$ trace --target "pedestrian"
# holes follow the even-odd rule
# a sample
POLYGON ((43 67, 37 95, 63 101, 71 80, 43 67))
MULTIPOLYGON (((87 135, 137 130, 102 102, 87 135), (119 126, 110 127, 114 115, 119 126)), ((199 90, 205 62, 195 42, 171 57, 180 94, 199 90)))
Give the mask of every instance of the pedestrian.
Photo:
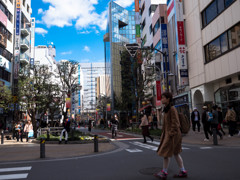
POLYGON ((219 107, 217 108, 218 114, 218 119, 219 123, 218 126, 219 132, 220 130, 223 134, 224 136, 226 134, 223 129, 223 115, 221 107, 219 107))
POLYGON ((204 131, 205 137, 204 141, 209 141, 209 133, 211 137, 212 133, 210 130, 211 123, 208 121, 208 117, 207 106, 203 106, 202 121, 204 131))
POLYGON ((88 127, 88 131, 91 132, 92 124, 92 120, 89 120, 88 127))
POLYGON ((66 118, 63 123, 63 129, 60 136, 59 144, 61 144, 62 140, 63 133, 65 133, 65 144, 67 144, 68 138, 68 134, 70 131, 70 119, 68 118, 66 118))
POLYGON ((19 120, 15 125, 15 129, 17 141, 18 143, 19 141, 21 130, 21 125, 19 120))
POLYGON ((158 129, 158 121, 156 115, 154 113, 153 120, 153 126, 156 128, 154 129, 158 129))
POLYGON ((201 127, 200 122, 200 114, 196 107, 195 106, 194 110, 191 115, 192 127, 194 132, 195 132, 196 126, 196 124, 198 128, 198 132, 200 132, 200 125, 201 127))
POLYGON ((221 133, 219 132, 218 127, 219 121, 218 120, 218 116, 217 105, 214 105, 212 108, 212 112, 213 118, 211 122, 211 126, 213 133, 215 129, 218 136, 219 135, 221 140, 222 138, 223 140, 223 137, 221 133))
POLYGON ((32 124, 30 120, 28 120, 26 126, 25 124, 24 130, 26 137, 26 142, 28 142, 28 140, 29 132, 33 130, 33 128, 32 124))
POLYGON ((226 122, 228 122, 229 128, 229 137, 231 137, 235 134, 236 128, 236 124, 237 126, 236 121, 236 112, 234 111, 232 106, 230 105, 229 104, 228 108, 225 118, 226 122))
POLYGON ((117 130, 119 123, 118 117, 117 114, 115 114, 113 119, 111 119, 111 123, 112 137, 113 138, 117 137, 117 130))
POLYGON ((148 118, 146 114, 142 114, 141 117, 141 124, 139 125, 140 126, 138 127, 142 129, 142 133, 144 140, 143 144, 144 143, 148 142, 146 141, 146 137, 149 137, 153 143, 153 137, 151 137, 149 131, 149 127, 148 118))
POLYGON ((172 104, 172 94, 168 92, 166 92, 162 94, 162 100, 161 100, 164 107, 163 123, 162 132, 160 140, 160 144, 157 151, 158 155, 163 157, 164 158, 163 165, 163 169, 159 172, 155 174, 154 175, 154 176, 162 179, 166 179, 168 174, 168 168, 170 161, 170 157, 174 156, 177 163, 181 171, 177 174, 173 176, 176 178, 182 178, 187 177, 187 171, 185 170, 182 158, 180 154, 182 150, 182 139, 180 127, 180 123, 177 110, 176 109, 172 104))

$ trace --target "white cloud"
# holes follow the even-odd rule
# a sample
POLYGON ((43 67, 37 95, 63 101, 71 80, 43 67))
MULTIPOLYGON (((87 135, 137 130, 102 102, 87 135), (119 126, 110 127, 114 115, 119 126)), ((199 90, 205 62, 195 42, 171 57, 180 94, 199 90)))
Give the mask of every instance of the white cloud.
POLYGON ((44 35, 48 33, 48 31, 42 28, 35 28, 35 33, 40 34, 43 36, 46 36, 44 35))
POLYGON ((114 2, 121 6, 125 8, 131 6, 134 2, 134 0, 115 0, 114 2))
POLYGON ((42 14, 43 13, 43 9, 41 8, 39 9, 38 10, 38 14, 42 14))
POLYGON ((43 0, 43 2, 48 3, 50 4, 48 9, 41 12, 43 16, 42 17, 42 22, 48 26, 46 27, 56 26, 60 27, 69 26, 73 26, 73 22, 77 21, 76 22, 75 27, 80 30, 89 28, 89 27, 97 25, 101 30, 105 30, 107 22, 107 11, 103 11, 102 13, 98 14, 94 6, 98 4, 98 0, 43 0))
POLYGON ((90 52, 90 48, 88 46, 84 46, 84 49, 83 50, 87 52, 90 52))
POLYGON ((61 55, 68 55, 72 54, 72 51, 68 51, 66 52, 62 52, 61 55))

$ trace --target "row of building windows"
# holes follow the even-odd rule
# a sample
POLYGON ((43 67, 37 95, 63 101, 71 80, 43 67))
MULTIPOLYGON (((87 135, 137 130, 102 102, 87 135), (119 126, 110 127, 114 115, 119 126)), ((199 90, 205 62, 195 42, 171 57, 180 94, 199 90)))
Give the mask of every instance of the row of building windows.
POLYGON ((238 23, 238 24, 226 31, 219 36, 215 39, 206 45, 204 48, 205 49, 206 63, 211 61, 215 59, 223 54, 228 51, 231 50, 240 45, 240 23, 238 23))
POLYGON ((7 17, 10 22, 14 21, 13 20, 13 16, 8 10, 5 6, 1 0, 0 2, 0 10, 2 10, 2 11, 7 17))
POLYGON ((153 30, 153 37, 155 35, 160 27, 160 25, 164 23, 164 17, 160 17, 160 19, 158 19, 158 20, 154 26, 152 32, 153 30))
POLYGON ((5 68, 0 67, 0 79, 2 79, 6 81, 10 82, 11 77, 11 73, 10 73, 4 69, 5 68))
POLYGON ((0 55, 4 57, 9 61, 11 61, 12 58, 12 54, 4 48, 2 47, 0 47, 0 55))
POLYGON ((234 2, 237 0, 214 0, 202 13, 202 22, 204 28, 206 26, 221 13, 226 9, 234 2))
POLYGON ((1 22, 0 24, 0 35, 6 36, 9 41, 12 42, 12 35, 1 22))

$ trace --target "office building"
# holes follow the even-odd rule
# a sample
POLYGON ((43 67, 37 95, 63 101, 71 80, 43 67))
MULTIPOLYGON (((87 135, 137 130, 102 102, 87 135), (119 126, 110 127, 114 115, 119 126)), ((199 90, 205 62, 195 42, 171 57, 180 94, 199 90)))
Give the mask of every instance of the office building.
POLYGON ((192 100, 192 107, 196 107, 201 110, 202 106, 215 103, 223 109, 224 115, 226 111, 227 105, 232 104, 237 113, 238 121, 240 116, 240 57, 240 0, 207 0, 203 1, 193 0, 185 0, 184 2, 186 23, 187 45, 188 54, 189 78, 192 100))
POLYGON ((124 45, 130 43, 136 43, 135 16, 135 11, 129 11, 120 6, 112 1, 110 1, 108 5, 108 21, 106 33, 104 36, 104 44, 106 71, 106 76, 110 76, 110 81, 109 86, 106 87, 108 91, 112 93, 110 93, 111 103, 111 111, 113 112, 118 110, 117 104, 121 103, 122 82, 121 73, 121 67, 120 63, 121 59, 121 54, 120 56, 121 51, 125 50, 124 45))

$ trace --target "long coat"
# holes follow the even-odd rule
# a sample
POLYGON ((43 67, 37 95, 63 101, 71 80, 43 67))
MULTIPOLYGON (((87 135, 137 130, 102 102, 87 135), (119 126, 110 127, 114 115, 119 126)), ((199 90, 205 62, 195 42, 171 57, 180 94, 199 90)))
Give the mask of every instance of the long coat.
POLYGON ((149 130, 149 125, 148 127, 149 122, 148 124, 148 119, 146 115, 145 115, 141 118, 141 122, 140 126, 142 129, 142 135, 145 136, 149 136, 150 135, 149 130))
POLYGON ((163 122, 163 127, 161 136, 160 140, 160 144, 157 151, 158 155, 164 157, 171 157, 178 154, 182 151, 181 142, 182 144, 182 138, 180 128, 180 124, 178 114, 176 109, 174 108, 176 107, 171 106, 171 107, 167 113, 164 113, 163 122))

